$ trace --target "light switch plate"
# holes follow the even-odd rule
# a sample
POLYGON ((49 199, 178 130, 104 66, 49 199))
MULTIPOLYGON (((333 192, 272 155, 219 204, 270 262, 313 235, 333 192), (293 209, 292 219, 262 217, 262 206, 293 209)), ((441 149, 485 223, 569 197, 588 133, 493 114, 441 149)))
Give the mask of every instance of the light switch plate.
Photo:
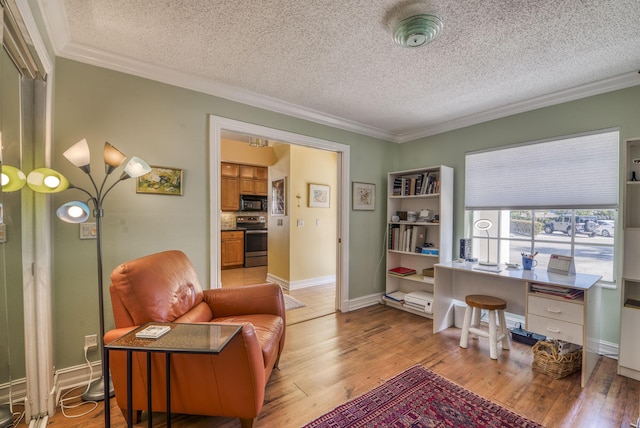
POLYGON ((78 226, 80 226, 80 239, 96 239, 97 236, 96 223, 82 223, 78 226))
POLYGON ((298 219, 297 222, 297 226, 299 227, 303 227, 304 225, 304 219, 298 219))

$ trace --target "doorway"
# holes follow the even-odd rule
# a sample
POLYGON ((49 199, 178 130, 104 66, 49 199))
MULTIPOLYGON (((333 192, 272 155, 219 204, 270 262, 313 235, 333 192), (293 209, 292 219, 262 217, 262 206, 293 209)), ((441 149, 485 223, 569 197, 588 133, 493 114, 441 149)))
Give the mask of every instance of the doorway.
MULTIPOLYGON (((335 290, 335 298, 333 302, 333 308, 341 311, 348 311, 348 218, 349 196, 349 146, 333 142, 229 119, 216 116, 210 116, 210 154, 211 224, 210 267, 211 288, 221 287, 220 250, 220 191, 220 148, 223 132, 229 132, 257 136, 271 140, 284 142, 288 144, 334 152, 337 156, 336 210, 337 220, 334 245, 336 255, 335 284, 330 284, 335 290)), ((289 194, 289 201, 295 200, 295 195, 289 194)))

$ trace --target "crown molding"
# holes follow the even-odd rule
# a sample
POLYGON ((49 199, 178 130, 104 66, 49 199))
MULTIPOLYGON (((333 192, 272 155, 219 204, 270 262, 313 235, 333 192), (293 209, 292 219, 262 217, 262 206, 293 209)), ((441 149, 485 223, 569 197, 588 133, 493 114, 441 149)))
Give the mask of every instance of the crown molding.
POLYGON ((541 108, 629 87, 640 85, 640 74, 633 72, 564 90, 445 122, 404 133, 395 133, 366 125, 242 89, 200 77, 154 65, 132 58, 122 56, 96 49, 71 41, 63 4, 63 0, 38 0, 51 41, 57 56, 149 79, 264 109, 320 124, 367 136, 397 143, 404 143, 473 125, 541 108))
POLYGON ((506 117, 525 112, 601 94, 634 86, 640 85, 640 73, 636 71, 583 85, 516 103, 461 118, 438 124, 412 132, 396 135, 396 142, 404 143, 485 122, 506 117))

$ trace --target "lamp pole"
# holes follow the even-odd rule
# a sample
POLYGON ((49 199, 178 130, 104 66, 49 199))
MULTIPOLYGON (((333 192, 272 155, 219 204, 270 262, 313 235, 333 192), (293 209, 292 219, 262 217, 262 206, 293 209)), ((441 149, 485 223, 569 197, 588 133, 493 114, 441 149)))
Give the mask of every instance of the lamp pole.
MULTIPOLYGON (((70 189, 76 189, 86 194, 93 205, 93 214, 96 220, 96 240, 98 280, 98 293, 100 332, 98 343, 101 358, 103 359, 105 326, 104 319, 103 274, 102 251, 102 219, 104 212, 102 206, 106 196, 120 181, 141 176, 149 172, 151 168, 146 162, 135 156, 130 159, 120 177, 105 190, 107 180, 111 173, 125 161, 126 156, 110 144, 105 142, 103 154, 105 166, 105 175, 99 188, 90 171, 90 152, 87 141, 83 139, 68 149, 63 153, 64 157, 84 172, 88 177, 92 186, 92 191, 73 185, 61 174, 49 168, 38 168, 30 173, 26 181, 28 186, 33 190, 40 193, 55 193, 70 189)), ((102 367, 102 376, 88 386, 82 397, 86 401, 97 401, 105 399, 108 391, 109 397, 114 396, 114 390, 110 378, 108 365, 103 362, 102 367)), ((87 220, 89 216, 89 208, 86 202, 74 201, 63 205, 56 211, 56 215, 64 221, 71 223, 81 223, 87 220)), ((105 411, 109 410, 105 401, 105 411)))
MULTIPOLYGON (((103 202, 109 192, 120 182, 129 178, 142 175, 150 170, 149 166, 138 158, 133 157, 129 164, 138 162, 139 168, 132 171, 125 168, 125 172, 111 186, 104 190, 105 184, 112 171, 124 161, 124 155, 115 162, 108 163, 107 150, 118 150, 106 143, 105 148, 105 175, 100 187, 97 186, 88 165, 79 166, 88 176, 92 184, 94 192, 93 194, 85 189, 70 184, 68 188, 75 188, 87 194, 93 206, 93 215, 96 221, 96 251, 97 261, 99 316, 100 337, 98 341, 99 355, 104 356, 104 336, 105 332, 104 311, 104 293, 102 247, 102 219, 104 215, 103 202)), ((97 401, 106 399, 107 390, 110 398, 115 394, 109 372, 108 364, 102 364, 102 376, 90 384, 82 395, 82 399, 86 401, 97 401), (106 382, 108 382, 108 390, 106 382)), ((64 216, 58 215, 64 220, 64 216)))

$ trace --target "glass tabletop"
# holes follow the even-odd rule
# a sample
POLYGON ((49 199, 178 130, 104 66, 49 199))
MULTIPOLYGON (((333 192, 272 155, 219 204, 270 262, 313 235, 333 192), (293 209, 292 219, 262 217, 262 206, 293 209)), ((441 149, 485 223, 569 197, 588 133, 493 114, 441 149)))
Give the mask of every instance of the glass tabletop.
POLYGON ((243 327, 239 324, 214 324, 162 323, 152 322, 143 325, 106 345, 105 348, 111 350, 155 351, 160 352, 185 353, 207 353, 216 354, 221 352, 226 345, 243 327), (156 338, 144 338, 136 337, 136 334, 150 327, 169 327, 168 331, 156 338))

